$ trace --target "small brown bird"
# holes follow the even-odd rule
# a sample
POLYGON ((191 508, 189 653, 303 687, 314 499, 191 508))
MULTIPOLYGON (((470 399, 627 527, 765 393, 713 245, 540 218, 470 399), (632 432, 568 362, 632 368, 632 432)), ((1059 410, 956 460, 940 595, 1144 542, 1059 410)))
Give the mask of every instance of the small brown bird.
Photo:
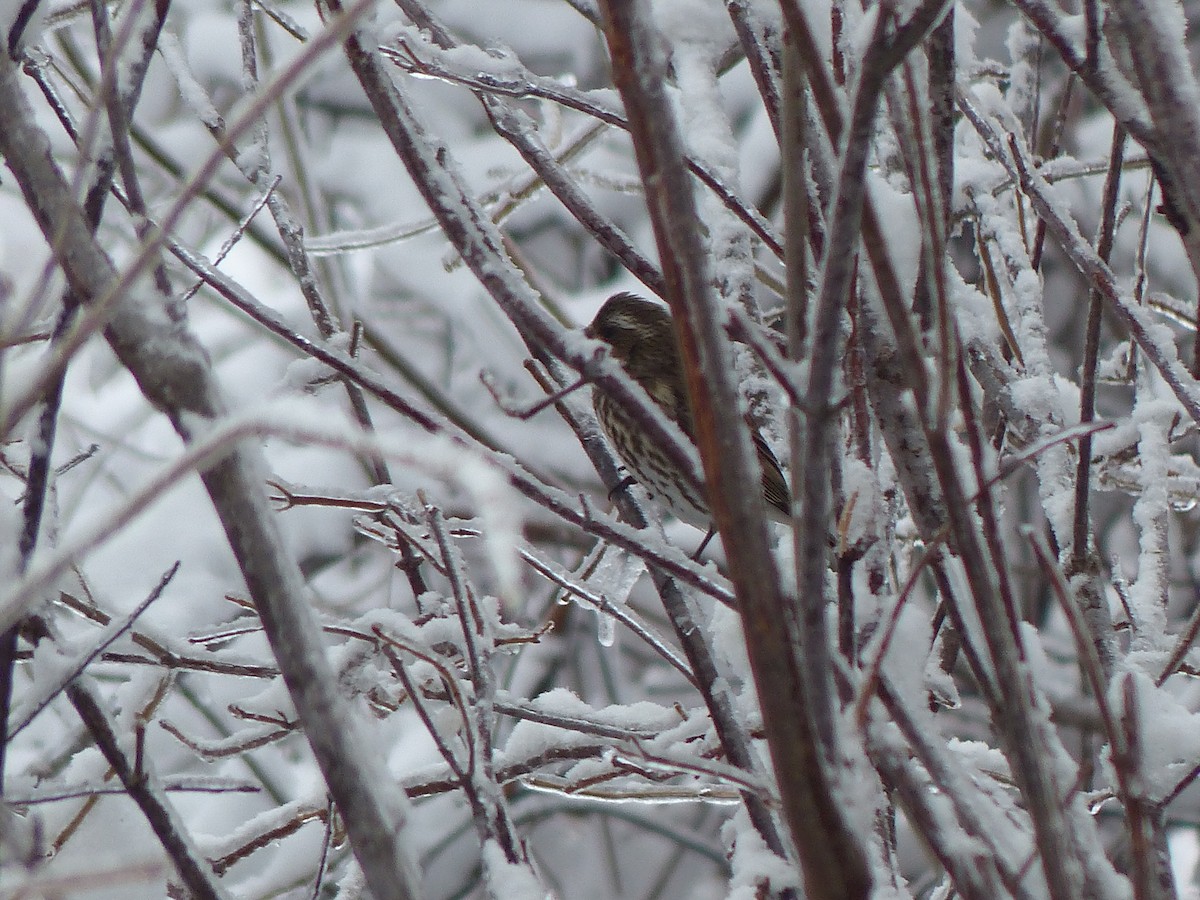
MULTIPOLYGON (((585 331, 585 336, 602 341, 610 346, 613 357, 694 444, 695 436, 693 417, 688 402, 674 327, 667 308, 629 293, 618 293, 607 300, 585 331)), ((700 528, 709 528, 713 522, 706 498, 698 493, 664 452, 650 442, 641 426, 608 394, 596 386, 593 391, 593 405, 603 431, 629 471, 630 475, 677 517, 700 528)), ((771 519, 790 522, 790 492, 778 462, 758 429, 751 430, 762 474, 762 490, 771 519)))

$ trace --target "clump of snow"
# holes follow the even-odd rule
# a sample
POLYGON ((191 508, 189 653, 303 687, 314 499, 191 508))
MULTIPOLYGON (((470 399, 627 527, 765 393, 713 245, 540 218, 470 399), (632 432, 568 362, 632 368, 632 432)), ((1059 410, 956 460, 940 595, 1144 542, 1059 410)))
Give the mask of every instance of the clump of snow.
POLYGON ((1120 720, 1132 717, 1132 726, 1138 733, 1138 783, 1145 791, 1143 796, 1151 802, 1160 801, 1174 791, 1196 766, 1196 751, 1200 744, 1200 714, 1196 714, 1167 687, 1157 688, 1150 674, 1132 672, 1113 680, 1109 700, 1114 715, 1120 720), (1126 700, 1129 691, 1135 700, 1136 713, 1127 707, 1126 700))
POLYGON ((789 888, 798 892, 801 888, 797 870, 781 859, 766 846, 757 830, 752 826, 745 809, 740 809, 722 826, 722 835, 727 846, 731 849, 730 857, 733 873, 728 896, 729 900, 757 900, 765 892, 775 894, 789 888))
POLYGON ((504 851, 495 840, 489 840, 482 846, 482 856, 489 888, 489 895, 497 900, 551 900, 552 894, 542 885, 529 864, 521 864, 509 861, 504 851))

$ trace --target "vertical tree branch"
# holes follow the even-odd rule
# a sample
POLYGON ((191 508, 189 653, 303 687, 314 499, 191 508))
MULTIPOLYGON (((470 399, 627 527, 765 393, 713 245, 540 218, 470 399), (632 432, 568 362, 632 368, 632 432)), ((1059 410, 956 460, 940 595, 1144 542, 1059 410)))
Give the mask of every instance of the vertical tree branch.
MULTIPOLYGON (((317 760, 347 824, 351 842, 369 883, 382 896, 409 897, 417 895, 416 870, 403 840, 406 800, 360 733, 364 725, 340 693, 295 562, 287 554, 264 493, 265 466, 258 452, 244 441, 202 476, 272 645, 317 760)), ((7 57, 0 57, 0 149, 43 233, 58 251, 57 259, 75 293, 86 303, 109 292, 119 277, 112 263, 95 241, 63 177, 53 165, 47 136, 34 124, 34 113, 21 91, 15 66, 7 57)), ((131 372, 149 401, 167 414, 185 442, 203 433, 225 410, 206 355, 183 324, 166 315, 167 297, 146 303, 134 292, 114 298, 105 334, 116 355, 131 372)))
POLYGON ((794 606, 784 596, 770 556, 762 502, 748 437, 738 411, 738 392, 731 373, 729 350, 710 285, 706 254, 697 229, 692 183, 683 162, 683 150, 664 91, 666 64, 646 5, 636 0, 609 0, 603 9, 615 80, 625 102, 671 306, 678 331, 713 518, 723 538, 742 613, 743 626, 784 809, 802 865, 807 894, 814 899, 865 897, 871 882, 864 851, 833 794, 810 705, 814 695, 832 690, 828 672, 822 685, 805 684, 792 644, 799 631, 794 606))

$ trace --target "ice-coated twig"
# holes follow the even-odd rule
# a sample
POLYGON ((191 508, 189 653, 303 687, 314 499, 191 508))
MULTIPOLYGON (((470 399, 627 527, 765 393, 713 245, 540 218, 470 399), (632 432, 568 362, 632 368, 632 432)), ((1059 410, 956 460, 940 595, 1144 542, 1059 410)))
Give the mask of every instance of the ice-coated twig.
POLYGON ((412 643, 388 634, 379 626, 374 626, 373 632, 397 676, 401 680, 418 716, 456 780, 456 787, 468 792, 469 797, 471 789, 469 769, 474 766, 475 746, 475 733, 469 729, 465 730, 463 740, 467 754, 467 761, 465 766, 436 725, 425 701, 425 695, 419 689, 398 651, 407 652, 431 665, 438 674, 453 706, 465 723, 466 714, 466 702, 456 678, 434 654, 417 649, 412 643))
POLYGON ((985 811, 995 803, 975 786, 977 776, 958 765, 956 759, 927 738, 917 716, 899 703, 897 694, 886 678, 879 683, 878 697, 887 713, 887 718, 877 713, 868 719, 866 749, 885 782, 896 792, 901 806, 929 839, 931 847, 962 897, 983 900, 999 896, 1030 900, 1038 896, 1026 886, 1012 858, 1012 849, 1002 850, 999 836, 1004 833, 987 819, 985 811), (989 851, 986 855, 976 855, 962 842, 963 831, 989 851), (934 796, 948 797, 951 807, 948 811, 934 796), (898 740, 895 725, 905 740, 898 740), (914 765, 913 756, 922 766, 914 765))
MULTIPOLYGON (((448 434, 455 443, 465 448, 472 446, 470 441, 456 435, 456 430, 434 413, 421 409, 366 366, 335 349, 304 336, 287 325, 278 314, 259 303, 224 274, 176 243, 172 249, 193 269, 241 309, 309 355, 354 380, 370 394, 410 418, 425 430, 437 434, 448 434)), ((575 499, 542 483, 526 469, 504 458, 486 454, 480 458, 488 465, 501 467, 516 488, 555 514, 647 559, 658 567, 724 603, 732 603, 732 593, 721 581, 676 550, 647 544, 644 535, 597 513, 588 503, 577 509, 575 499)), ((648 422, 667 422, 665 414, 646 398, 644 390, 636 389, 643 399, 629 401, 645 410, 648 422)), ((628 387, 633 383, 621 368, 611 375, 605 366, 604 384, 620 383, 628 387)), ((203 460, 194 459, 182 463, 163 476, 166 484, 203 460)), ((255 428, 244 424, 237 434, 227 433, 224 439, 233 439, 255 428)), ((325 443, 329 437, 309 433, 305 438, 325 443)), ((143 504, 152 499, 153 491, 149 489, 142 498, 143 504)))
MULTIPOLYGON (((60 784, 52 789, 39 788, 25 795, 10 795, 6 801, 13 805, 23 807, 92 797, 121 795, 126 793, 123 786, 111 786, 100 783, 60 784)), ((262 789, 257 783, 217 776, 195 775, 175 775, 161 779, 162 790, 169 793, 261 793, 262 789)))
MULTIPOLYGON (((693 599, 682 589, 679 580, 662 573, 653 580, 665 610, 694 675, 697 688, 704 700, 720 743, 730 763, 752 773, 761 772, 762 764, 752 747, 750 736, 738 712, 737 699, 731 689, 699 624, 700 614, 693 599)), ((616 502, 623 518, 631 525, 645 532, 650 523, 645 510, 631 492, 617 489, 623 481, 622 470, 612 451, 599 435, 599 428, 591 414, 580 410, 569 396, 559 401, 557 408, 575 432, 605 485, 616 492, 616 502)), ((783 846, 773 814, 757 794, 747 793, 742 795, 751 821, 768 846, 779 847, 783 846)), ((554 383, 536 367, 529 369, 544 390, 551 391, 554 383)))
POLYGON ((25 707, 9 719, 7 737, 9 741, 22 730, 72 681, 83 673, 86 668, 127 631, 131 629, 134 623, 162 594, 181 566, 177 560, 167 571, 148 595, 120 620, 107 626, 105 632, 95 644, 56 674, 54 679, 45 681, 26 702, 25 707))
POLYGON ((167 719, 160 719, 158 725, 203 759, 214 760, 239 755, 248 751, 271 744, 295 732, 294 722, 285 727, 268 724, 263 724, 214 740, 204 740, 188 737, 182 730, 167 719))
MULTIPOLYGON (((427 46, 421 47, 425 52, 419 57, 410 43, 405 43, 401 52, 385 48, 379 51, 407 70, 461 84, 483 94, 518 97, 536 97, 558 103, 597 119, 611 126, 628 130, 629 124, 625 115, 606 102, 606 97, 593 95, 551 79, 541 78, 512 61, 508 77, 501 78, 485 73, 457 71, 435 55, 434 49, 427 46)), ((776 256, 782 256, 782 242, 769 221, 750 205, 741 200, 704 162, 689 155, 685 160, 691 172, 707 187, 748 227, 755 233, 776 256)), ((448 32, 435 26, 431 14, 415 0, 398 0, 398 4, 424 28, 429 28, 450 46, 448 32)))
MULTIPOLYGON (((145 763, 139 753, 136 764, 123 747, 102 704, 87 680, 79 677, 66 687, 67 695, 106 760, 120 779, 130 797, 137 805, 184 883, 194 896, 208 900, 223 900, 229 896, 195 846, 180 815, 166 797, 163 788, 156 775, 145 768, 145 763)), ((39 620, 32 617, 30 627, 38 630, 37 639, 49 639, 49 632, 39 620)))
POLYGON ((1022 149, 1013 141, 1005 142, 987 118, 975 106, 968 91, 960 90, 960 106, 994 155, 1019 182, 1040 216, 1044 218, 1066 254, 1087 282, 1096 289, 1112 311, 1128 328, 1139 346, 1192 418, 1200 423, 1200 384, 1179 360, 1176 350, 1159 325, 1120 288, 1112 271, 1080 233, 1072 218, 1054 199, 1053 190, 1038 173, 1022 149))
MULTIPOLYGON (((95 266, 92 281, 95 296, 90 296, 83 312, 36 376, 30 379, 23 392, 6 404, 5 415, 0 420, 0 435, 6 435, 38 400, 82 345, 104 327, 140 276, 153 261, 159 248, 178 224, 192 201, 203 192, 225 158, 222 147, 212 151, 179 192, 173 202, 127 264, 108 283, 101 280, 111 266, 95 266)), ((234 140, 256 123, 262 112, 318 59, 332 48, 373 5, 373 0, 358 0, 353 6, 311 41, 227 128, 227 140, 234 140)))
MULTIPOLYGON (((370 883, 385 896, 408 897, 416 894, 415 866, 402 839, 405 797, 392 785, 379 758, 371 755, 358 735, 364 724, 347 707, 328 663, 296 563, 288 555, 261 488, 266 472, 260 452, 242 443, 204 473, 203 480, 264 621, 267 633, 307 726, 306 733, 330 789, 347 818, 351 841, 370 883)), ((48 142, 20 88, 12 60, 0 57, 0 148, 49 242, 62 249, 57 258, 76 294, 88 305, 92 329, 104 322, 111 346, 153 404, 169 413, 174 427, 185 441, 201 435, 225 410, 209 361, 188 330, 170 319, 161 305, 145 303, 130 289, 159 242, 147 242, 129 265, 118 271, 93 238, 64 178, 53 164, 48 142)), ((356 20, 340 16, 297 57, 306 63, 329 49, 356 20)), ((175 220, 216 169, 212 156, 176 206, 175 220)), ((271 102, 286 80, 264 91, 258 102, 271 102)), ((361 16, 372 5, 364 1, 354 11, 361 16)), ((45 384, 38 384, 32 397, 40 396, 45 384)))
MULTIPOLYGON (((233 231, 222 244, 212 261, 214 267, 218 266, 238 242, 258 214, 266 205, 271 195, 278 187, 282 180, 282 175, 276 175, 261 193, 259 198, 233 231)), ((181 295, 181 303, 186 303, 205 283, 203 279, 198 279, 181 295)))
POLYGON ((661 273, 652 261, 646 258, 620 229, 605 216, 580 187, 576 179, 571 178, 562 161, 549 151, 538 138, 532 122, 523 113, 484 94, 485 107, 498 134, 508 139, 551 191, 600 244, 618 259, 626 269, 657 295, 663 296, 665 289, 661 273))
POLYGON ((463 640, 468 676, 473 688, 472 696, 461 708, 464 731, 475 736, 468 741, 473 750, 465 771, 470 783, 464 782, 463 787, 472 808, 481 845, 494 840, 499 843, 509 864, 529 865, 526 852, 513 824, 506 800, 495 777, 494 765, 495 683, 491 660, 493 635, 490 620, 480 607, 466 578, 465 566, 457 549, 450 541, 440 510, 426 502, 425 507, 426 521, 437 545, 451 589, 463 640))
POLYGON ((1110 635, 1095 635, 1093 626, 1074 605, 1075 601, 1044 540, 1031 529, 1025 528, 1025 532, 1067 618, 1076 642, 1081 667, 1088 681, 1108 742, 1112 767, 1116 780, 1116 794, 1125 812, 1130 838, 1136 896, 1150 898, 1164 895, 1158 893, 1158 886, 1170 884, 1170 870, 1161 870, 1164 862, 1157 849, 1166 843, 1166 831, 1162 820, 1144 796, 1145 775, 1142 768, 1136 694, 1131 673, 1127 673, 1122 683, 1124 695, 1121 722, 1109 702, 1112 666, 1103 668, 1105 654, 1112 656, 1110 635))
MULTIPOLYGON (((783 816, 801 863, 806 891, 812 898, 849 898, 869 893, 872 878, 861 841, 848 827, 845 810, 833 796, 828 762, 815 728, 812 705, 824 703, 832 686, 826 680, 812 685, 802 674, 796 644, 804 627, 794 600, 785 596, 768 545, 757 469, 739 409, 738 391, 727 365, 728 345, 716 306, 706 249, 696 227, 697 213, 674 111, 665 94, 667 63, 646 3, 610 1, 603 4, 614 79, 622 93, 642 177, 648 188, 647 205, 658 244, 671 307, 680 323, 681 355, 693 409, 696 436, 708 478, 708 500, 725 545, 781 800, 783 816)), ((773 831, 763 832, 771 851, 783 857, 791 855, 773 831)), ((809 610, 821 602, 817 595, 809 599, 809 610)))
POLYGON ((552 562, 541 558, 528 548, 519 548, 520 554, 535 570, 570 594, 578 597, 606 615, 610 616, 628 628, 689 681, 695 684, 695 678, 687 664, 672 648, 647 625, 622 604, 615 604, 601 594, 597 594, 572 579, 570 575, 552 562))
POLYGON ((305 799, 283 804, 255 816, 231 834, 223 836, 221 840, 207 848, 209 853, 213 855, 212 868, 220 874, 224 874, 235 864, 270 846, 312 822, 328 822, 329 805, 305 799))

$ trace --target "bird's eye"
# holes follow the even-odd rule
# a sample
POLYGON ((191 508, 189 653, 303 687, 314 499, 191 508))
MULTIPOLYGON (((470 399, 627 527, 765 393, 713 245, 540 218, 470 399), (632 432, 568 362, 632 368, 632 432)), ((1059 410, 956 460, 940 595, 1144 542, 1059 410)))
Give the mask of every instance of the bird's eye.
POLYGON ((614 342, 623 338, 627 338, 637 331, 635 324, 628 319, 623 317, 619 317, 605 323, 603 330, 605 341, 614 342))
POLYGON ((636 332, 637 327, 635 322, 624 316, 620 316, 606 323, 606 333, 610 338, 614 338, 623 333, 629 333, 636 332))

